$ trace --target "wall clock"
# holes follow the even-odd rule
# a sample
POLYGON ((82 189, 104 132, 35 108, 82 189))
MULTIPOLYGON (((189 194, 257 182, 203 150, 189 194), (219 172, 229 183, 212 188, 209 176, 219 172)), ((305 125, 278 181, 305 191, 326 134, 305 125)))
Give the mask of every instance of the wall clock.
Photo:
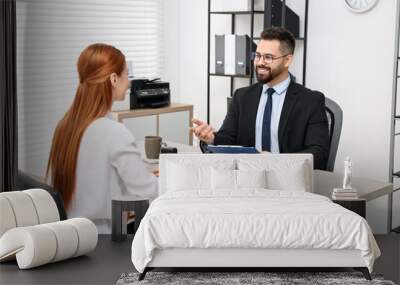
POLYGON ((346 7, 352 11, 358 13, 362 13, 367 11, 371 9, 377 4, 378 0, 344 0, 346 7))

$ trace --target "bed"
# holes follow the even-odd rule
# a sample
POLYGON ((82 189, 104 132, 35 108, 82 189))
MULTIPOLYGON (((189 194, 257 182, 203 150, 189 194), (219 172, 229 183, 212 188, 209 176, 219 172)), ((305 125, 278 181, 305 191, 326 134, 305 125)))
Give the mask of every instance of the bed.
POLYGON ((135 267, 141 274, 139 279, 143 279, 147 271, 160 267, 166 268, 177 267, 232 267, 241 270, 245 268, 296 267, 351 267, 361 270, 366 278, 370 279, 374 261, 379 256, 380 252, 369 226, 365 219, 322 196, 313 193, 313 162, 311 154, 241 154, 237 155, 225 154, 165 154, 160 157, 159 197, 152 202, 135 235, 132 245, 132 261, 135 267))

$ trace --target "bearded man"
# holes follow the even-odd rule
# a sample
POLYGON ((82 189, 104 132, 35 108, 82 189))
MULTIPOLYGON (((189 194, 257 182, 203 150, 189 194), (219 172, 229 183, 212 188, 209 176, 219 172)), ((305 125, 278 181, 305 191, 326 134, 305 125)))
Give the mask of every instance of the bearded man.
POLYGON ((261 32, 261 38, 253 57, 258 83, 236 90, 233 96, 231 105, 221 127, 217 133, 206 123, 198 119, 193 119, 194 126, 192 130, 197 137, 208 144, 254 146, 260 151, 275 153, 312 153, 314 158, 314 169, 326 169, 326 165, 329 151, 329 135, 328 122, 325 110, 325 96, 320 92, 311 90, 293 81, 289 73, 289 67, 293 60, 295 44, 295 39, 289 31, 280 27, 271 27, 261 32))

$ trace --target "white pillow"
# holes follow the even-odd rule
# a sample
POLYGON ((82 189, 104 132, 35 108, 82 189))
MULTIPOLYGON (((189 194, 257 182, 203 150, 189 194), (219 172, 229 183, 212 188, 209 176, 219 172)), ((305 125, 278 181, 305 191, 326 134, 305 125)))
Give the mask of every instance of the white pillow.
POLYGON ((237 177, 237 187, 240 188, 267 188, 268 184, 267 183, 267 173, 265 169, 261 169, 263 170, 238 170, 236 171, 237 177))
POLYGON ((309 181, 309 175, 312 170, 306 159, 302 160, 287 158, 283 158, 278 155, 266 155, 265 157, 256 159, 239 159, 237 162, 239 170, 255 170, 266 169, 266 174, 267 188, 273 190, 303 191, 311 191, 312 187, 311 186, 312 181, 309 181))
POLYGON ((209 167, 197 167, 175 164, 177 163, 170 163, 168 168, 167 187, 168 191, 183 191, 191 189, 205 189, 210 188, 209 167))
POLYGON ((307 170, 306 165, 303 161, 299 163, 294 163, 289 167, 271 169, 267 170, 268 189, 277 190, 302 191, 306 193, 308 183, 306 173, 307 175, 307 170))
POLYGON ((212 167, 211 170, 211 189, 215 191, 216 190, 236 190, 237 186, 236 179, 236 170, 226 169, 219 169, 212 167))
POLYGON ((243 188, 267 188, 266 171, 264 170, 232 170, 211 168, 211 186, 212 190, 216 191, 227 190, 237 190, 243 188))
POLYGON ((232 170, 235 168, 235 160, 219 160, 212 163, 212 165, 204 165, 201 160, 193 161, 185 159, 180 159, 182 160, 177 160, 168 162, 167 167, 167 172, 166 187, 167 191, 178 191, 195 190, 193 189, 202 190, 211 190, 211 169, 213 168, 217 169, 232 170))

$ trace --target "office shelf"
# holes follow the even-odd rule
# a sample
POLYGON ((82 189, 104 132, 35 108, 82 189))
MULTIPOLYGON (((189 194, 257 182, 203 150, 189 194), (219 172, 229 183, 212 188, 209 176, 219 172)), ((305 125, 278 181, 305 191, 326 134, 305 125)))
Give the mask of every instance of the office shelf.
POLYGON ((209 13, 212 14, 219 14, 236 15, 243 15, 260 14, 264 14, 264 11, 213 11, 209 13))
POLYGON ((216 76, 229 77, 247 78, 250 78, 250 75, 237 75, 221 74, 211 73, 208 75, 212 76, 216 76))
MULTIPOLYGON (((295 37, 296 40, 305 40, 305 38, 303 37, 295 37)), ((259 40, 262 38, 258 37, 253 37, 254 40, 259 40)))
MULTIPOLYGON (((254 4, 255 0, 251 0, 251 9, 248 11, 211 11, 211 0, 208 0, 208 42, 207 81, 207 122, 210 123, 210 78, 215 76, 230 77, 230 96, 233 96, 234 80, 236 78, 245 78, 249 79, 249 85, 253 84, 254 76, 254 68, 251 67, 249 75, 228 75, 212 73, 210 71, 210 53, 211 45, 210 47, 211 27, 211 15, 217 16, 220 15, 228 15, 231 19, 231 33, 235 35, 235 27, 236 17, 243 15, 250 15, 250 29, 249 36, 252 43, 255 40, 260 40, 260 37, 254 37, 254 24, 255 14, 262 15, 272 17, 272 13, 270 11, 258 10, 254 10, 254 4)), ((296 40, 303 41, 303 55, 302 84, 305 85, 306 79, 306 68, 307 44, 308 11, 309 0, 304 0, 305 5, 304 16, 304 37, 296 37, 296 40)), ((281 18, 282 26, 285 26, 285 18, 286 0, 281 0, 282 5, 281 18)), ((253 61, 251 61, 251 65, 253 65, 253 61)))
POLYGON ((393 176, 400 177, 400 171, 393 173, 393 176))

